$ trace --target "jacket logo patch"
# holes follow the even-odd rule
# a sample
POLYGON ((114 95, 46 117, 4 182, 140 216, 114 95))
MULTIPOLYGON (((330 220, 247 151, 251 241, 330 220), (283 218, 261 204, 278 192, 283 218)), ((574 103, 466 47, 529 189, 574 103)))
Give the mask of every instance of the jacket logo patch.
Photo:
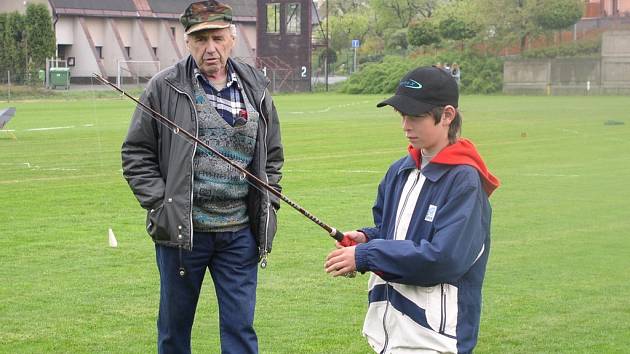
POLYGON ((438 206, 430 204, 427 213, 424 220, 430 222, 432 222, 435 216, 436 211, 438 206))

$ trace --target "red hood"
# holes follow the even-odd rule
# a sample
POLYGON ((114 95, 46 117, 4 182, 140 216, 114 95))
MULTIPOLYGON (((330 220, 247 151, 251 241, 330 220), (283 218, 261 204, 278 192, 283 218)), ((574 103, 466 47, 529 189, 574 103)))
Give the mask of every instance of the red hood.
MULTIPOLYGON (((461 137, 457 142, 442 149, 430 162, 449 165, 469 165, 477 169, 482 179, 483 187, 489 198, 490 194, 501 185, 499 179, 490 173, 474 145, 471 141, 461 137)), ((418 169, 421 161, 421 151, 416 149, 410 144, 408 148, 409 153, 415 162, 418 169)))

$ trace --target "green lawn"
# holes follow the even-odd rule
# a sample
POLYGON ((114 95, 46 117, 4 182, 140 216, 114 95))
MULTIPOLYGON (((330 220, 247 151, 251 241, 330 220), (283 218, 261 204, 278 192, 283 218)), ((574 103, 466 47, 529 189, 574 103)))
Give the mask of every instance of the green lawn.
MULTIPOLYGON (((630 100, 626 97, 535 97, 465 96, 460 103, 464 118, 463 135, 475 141, 490 168, 504 183, 491 198, 493 209, 493 241, 484 290, 484 305, 477 353, 624 353, 630 346, 630 186, 630 100), (624 125, 604 125, 607 120, 624 121, 624 125)), ((144 230, 144 215, 121 175, 119 151, 134 104, 121 99, 3 102, 0 107, 17 106, 17 116, 6 126, 18 139, 0 131, 0 353, 155 353, 155 332, 159 285, 152 244, 144 230), (107 228, 113 228, 120 247, 108 248, 107 228)), ((375 109, 382 96, 358 96, 327 94, 276 96, 276 104, 281 117, 286 159, 283 182, 285 194, 325 222, 343 230, 369 225, 377 185, 389 164, 404 154, 406 145, 397 115, 389 108, 375 109)), ((367 300, 367 274, 353 279, 332 279, 323 272, 323 261, 334 242, 325 232, 286 205, 280 211, 280 227, 267 269, 260 271, 256 323, 262 353, 366 353, 370 351, 360 333, 367 300)), ((202 294, 193 335, 193 350, 197 353, 218 353, 217 313, 212 283, 208 280, 202 294)))

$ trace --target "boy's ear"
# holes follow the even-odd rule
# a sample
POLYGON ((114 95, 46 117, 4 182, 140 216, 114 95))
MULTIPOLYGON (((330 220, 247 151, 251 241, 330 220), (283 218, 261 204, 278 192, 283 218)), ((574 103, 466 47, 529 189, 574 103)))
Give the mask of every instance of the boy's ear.
POLYGON ((444 107, 441 119, 442 123, 443 121, 446 125, 450 125, 451 123, 454 119, 456 115, 456 108, 450 105, 448 105, 444 107))

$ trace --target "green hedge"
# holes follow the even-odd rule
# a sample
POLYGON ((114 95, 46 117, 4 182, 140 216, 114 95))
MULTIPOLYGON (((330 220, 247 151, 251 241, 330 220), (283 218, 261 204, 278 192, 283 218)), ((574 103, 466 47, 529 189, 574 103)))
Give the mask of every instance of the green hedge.
POLYGON ((577 42, 572 42, 566 43, 553 47, 549 47, 525 51, 522 56, 525 58, 550 58, 573 57, 579 56, 582 57, 595 57, 600 56, 601 50, 601 38, 590 40, 584 40, 577 42))
POLYGON ((503 70, 503 62, 499 57, 486 56, 465 52, 447 52, 432 56, 420 56, 415 58, 390 56, 385 57, 382 62, 363 65, 360 70, 349 77, 339 88, 341 92, 353 94, 372 94, 393 93, 402 77, 408 72, 416 67, 432 65, 436 63, 450 63, 457 62, 461 70, 461 92, 468 94, 486 94, 499 92, 502 88, 503 70))

